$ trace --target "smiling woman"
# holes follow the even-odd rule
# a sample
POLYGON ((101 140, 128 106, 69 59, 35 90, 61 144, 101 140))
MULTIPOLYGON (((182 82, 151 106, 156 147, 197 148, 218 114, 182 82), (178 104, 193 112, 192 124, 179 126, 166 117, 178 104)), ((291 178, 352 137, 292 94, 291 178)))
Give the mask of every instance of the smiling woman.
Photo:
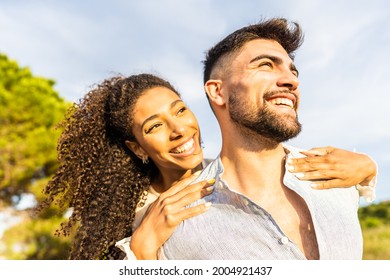
POLYGON ((142 159, 150 158, 159 171, 159 176, 155 177, 152 183, 159 192, 165 191, 177 180, 181 178, 188 177, 201 162, 203 158, 203 154, 200 144, 200 134, 198 122, 194 115, 186 106, 174 90, 163 87, 156 87, 145 91, 135 104, 133 116, 133 130, 136 141, 125 140, 127 147, 142 159))
MULTIPOLYGON (((181 209, 186 205, 210 193, 212 189, 208 188, 211 183, 203 182, 186 187, 195 178, 191 174, 202 168, 203 153, 200 144, 200 132, 196 118, 181 99, 179 93, 166 81, 153 75, 141 74, 128 77, 115 77, 104 81, 91 91, 76 105, 72 109, 62 125, 64 129, 58 144, 60 167, 45 189, 48 198, 40 204, 40 210, 54 201, 73 208, 72 214, 59 232, 66 235, 71 233, 71 227, 77 227, 70 257, 72 259, 99 259, 113 256, 118 259, 119 250, 114 247, 115 242, 133 234, 133 225, 139 224, 139 218, 135 224, 136 213, 146 210, 145 203, 155 199, 162 192, 184 178, 189 178, 172 188, 171 193, 164 194, 171 200, 170 206, 174 213, 170 216, 177 224, 184 219, 204 212, 208 207, 204 204, 188 209, 181 209)), ((160 247, 164 239, 155 244, 154 252, 160 247)), ((170 234, 161 238, 168 238, 170 234)))

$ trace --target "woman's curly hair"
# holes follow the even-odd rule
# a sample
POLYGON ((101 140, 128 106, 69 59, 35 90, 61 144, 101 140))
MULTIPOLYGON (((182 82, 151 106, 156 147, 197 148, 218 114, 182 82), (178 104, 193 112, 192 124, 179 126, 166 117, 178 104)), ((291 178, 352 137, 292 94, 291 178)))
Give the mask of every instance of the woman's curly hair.
POLYGON ((78 104, 74 104, 61 125, 63 132, 58 142, 58 152, 59 168, 44 190, 47 198, 41 205, 42 209, 54 202, 62 207, 69 206, 73 210, 67 222, 63 223, 57 234, 69 235, 74 226, 76 231, 70 254, 70 259, 103 259, 108 251, 117 250, 114 246, 115 242, 132 234, 132 224, 134 219, 136 207, 144 190, 150 186, 150 179, 156 170, 156 166, 152 162, 145 164, 129 150, 125 144, 125 140, 136 141, 132 131, 133 123, 133 112, 135 104, 144 91, 156 87, 165 87, 179 95, 169 82, 150 74, 140 74, 127 77, 117 76, 104 81, 85 95, 78 104))

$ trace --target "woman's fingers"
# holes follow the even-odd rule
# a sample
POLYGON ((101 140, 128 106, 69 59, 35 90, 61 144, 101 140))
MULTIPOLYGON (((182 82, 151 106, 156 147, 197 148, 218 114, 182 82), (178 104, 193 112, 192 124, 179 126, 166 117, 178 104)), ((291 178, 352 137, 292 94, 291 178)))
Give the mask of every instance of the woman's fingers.
POLYGON ((182 208, 203 197, 210 194, 214 190, 213 184, 215 183, 215 179, 209 179, 211 180, 206 180, 187 186, 176 193, 166 197, 166 193, 161 194, 158 200, 159 207, 160 207, 162 212, 165 216, 176 213, 182 209, 182 208))
POLYGON ((323 189, 327 189, 340 187, 346 187, 349 185, 345 185, 343 186, 343 180, 337 179, 331 179, 333 180, 320 181, 312 182, 310 186, 314 189, 320 190, 323 189))
POLYGON ((315 171, 303 172, 299 172, 293 173, 295 176, 301 180, 330 180, 336 178, 337 178, 338 173, 332 170, 317 170, 315 171))
POLYGON ((183 221, 185 220, 204 213, 205 212, 210 208, 211 204, 211 202, 206 202, 208 203, 203 203, 198 205, 187 208, 183 208, 177 212, 176 213, 172 213, 165 216, 167 225, 173 227, 177 226, 179 224, 183 221))
POLYGON ((305 172, 317 170, 327 169, 331 170, 338 169, 343 165, 344 161, 327 154, 328 155, 321 155, 313 156, 313 155, 301 158, 292 158, 288 160, 288 170, 292 172, 305 172))
POLYGON ((180 193, 180 195, 176 201, 173 203, 175 203, 177 208, 180 209, 210 194, 213 192, 214 188, 213 184, 215 183, 215 179, 211 179, 211 180, 202 181, 197 184, 199 184, 196 188, 192 189, 188 188, 189 192, 183 192, 188 190, 187 189, 187 188, 183 189, 180 193))
POLYGON ((202 171, 197 171, 190 176, 182 180, 178 181, 171 186, 168 190, 163 193, 164 195, 169 196, 170 196, 177 193, 181 190, 186 187, 198 177, 201 172, 202 171))
POLYGON ((309 150, 305 151, 301 151, 300 153, 307 156, 324 156, 332 152, 335 148, 330 146, 326 147, 323 147, 313 148, 309 150))
POLYGON ((300 172, 304 172, 321 171, 334 170, 338 168, 340 168, 338 163, 335 163, 325 162, 322 160, 317 160, 309 158, 304 158, 306 159, 301 159, 297 160, 293 159, 289 164, 288 162, 288 167, 287 167, 289 171, 295 173, 300 172))
POLYGON ((186 219, 205 212, 209 208, 210 204, 204 203, 190 207, 186 208, 184 207, 199 199, 212 193, 214 189, 213 185, 215 181, 214 179, 210 180, 202 181, 193 185, 190 185, 173 195, 166 197, 161 197, 162 195, 156 200, 146 212, 145 216, 150 216, 151 212, 158 216, 161 215, 161 219, 165 224, 167 228, 172 228, 177 226, 181 222, 186 219))

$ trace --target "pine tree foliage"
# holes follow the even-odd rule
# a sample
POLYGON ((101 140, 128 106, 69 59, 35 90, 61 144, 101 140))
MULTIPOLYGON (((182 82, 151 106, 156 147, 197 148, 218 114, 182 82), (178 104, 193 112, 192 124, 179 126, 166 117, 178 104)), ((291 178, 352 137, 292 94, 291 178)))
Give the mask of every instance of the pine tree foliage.
POLYGON ((67 251, 69 247, 69 239, 55 237, 54 233, 63 219, 64 211, 55 206, 50 208, 38 217, 33 217, 28 209, 20 209, 16 207, 19 201, 28 194, 32 201, 41 199, 43 188, 54 173, 58 165, 56 147, 60 131, 56 129, 57 124, 63 119, 66 111, 70 104, 63 99, 54 88, 55 81, 33 75, 28 67, 20 67, 16 61, 11 60, 5 55, 0 53, 0 212, 7 213, 19 222, 4 232, 0 242, 0 258, 13 259, 62 259, 67 257, 67 251))

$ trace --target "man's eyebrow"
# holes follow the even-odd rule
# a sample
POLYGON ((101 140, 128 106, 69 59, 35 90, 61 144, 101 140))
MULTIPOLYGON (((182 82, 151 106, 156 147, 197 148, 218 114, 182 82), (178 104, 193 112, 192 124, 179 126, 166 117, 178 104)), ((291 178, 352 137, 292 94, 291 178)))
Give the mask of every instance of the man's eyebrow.
POLYGON ((277 64, 281 64, 283 60, 278 57, 270 55, 264 54, 261 55, 259 55, 252 59, 250 62, 251 63, 255 62, 262 59, 269 59, 275 63, 277 64))
MULTIPOLYGON (((159 114, 155 114, 151 116, 144 120, 144 121, 141 126, 142 127, 144 127, 145 124, 150 121, 159 117, 161 115, 159 114)), ((174 101, 170 104, 169 108, 172 109, 177 103, 184 102, 180 99, 174 101)))
MULTIPOLYGON (((249 62, 252 63, 262 59, 269 59, 275 63, 277 64, 281 64, 282 63, 282 59, 276 56, 269 55, 265 54, 261 55, 258 55, 249 62)), ((296 73, 299 74, 299 72, 294 63, 291 63, 290 68, 291 72, 292 71, 298 72, 296 73)))

